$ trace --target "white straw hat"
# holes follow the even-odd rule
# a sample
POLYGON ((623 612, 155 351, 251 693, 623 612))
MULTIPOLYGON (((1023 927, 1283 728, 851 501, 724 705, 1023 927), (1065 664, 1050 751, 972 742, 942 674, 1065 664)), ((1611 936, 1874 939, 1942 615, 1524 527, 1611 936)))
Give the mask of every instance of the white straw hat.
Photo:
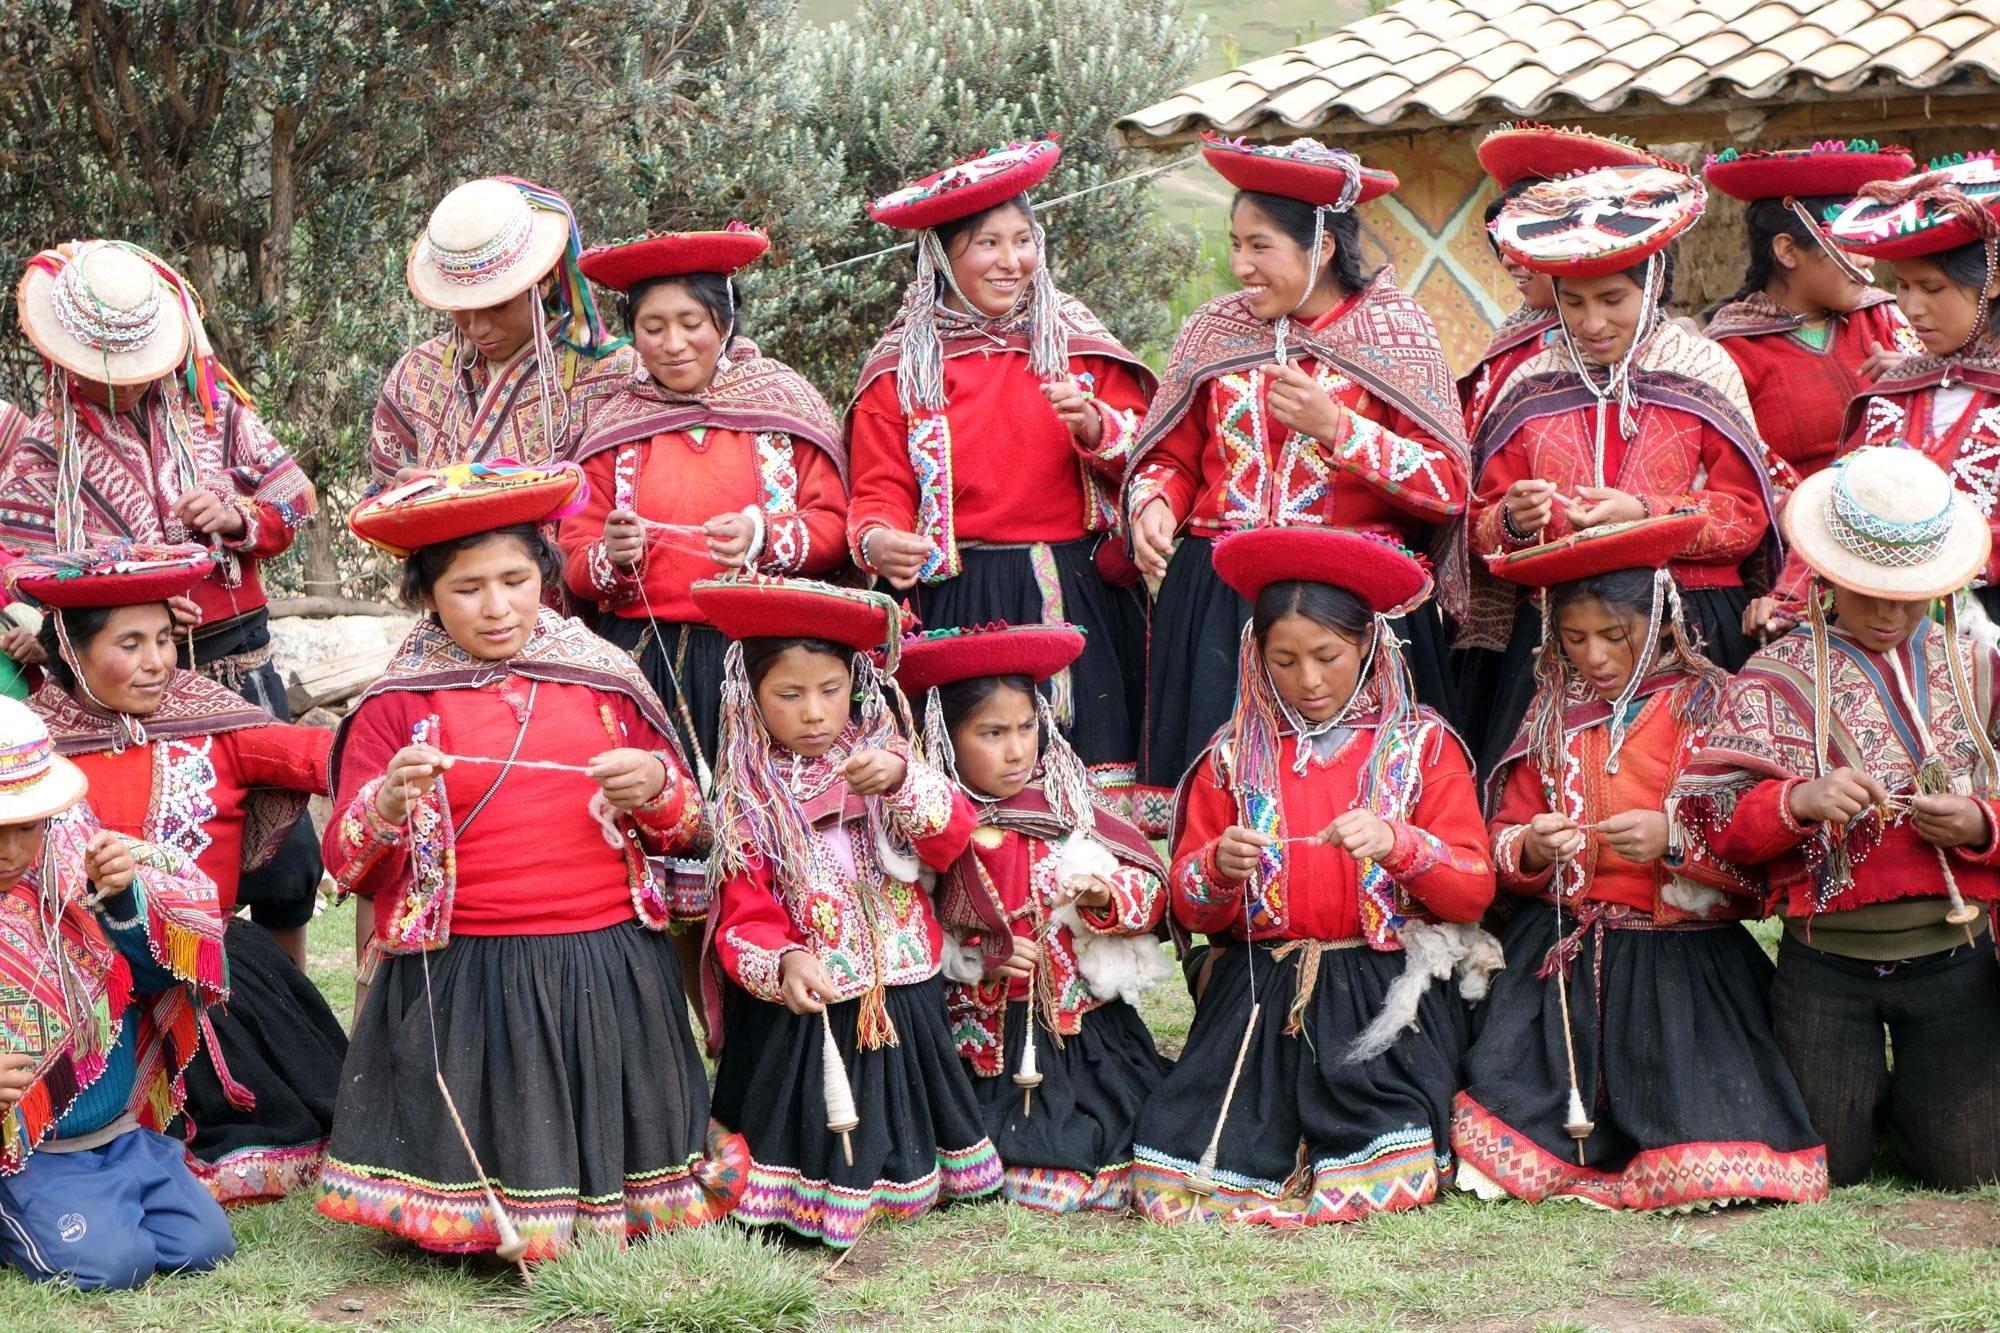
POLYGON ((87 779, 79 767, 56 753, 44 720, 24 703, 0 695, 0 826, 30 823, 65 811, 82 799, 87 790, 87 779))
POLYGON ((1911 602, 1956 594, 1987 566, 1993 538, 1986 519, 1968 497, 1958 492, 1948 474, 1918 450, 1898 445, 1861 448, 1799 484, 1781 514, 1791 548, 1817 573, 1835 585, 1872 596, 1911 602))
POLYGON ((476 310, 500 304, 531 288, 554 268, 568 245, 571 223, 567 214, 534 206, 522 189, 501 179, 483 178, 458 186, 439 203, 410 253, 405 276, 413 293, 425 306, 442 311, 476 310))
POLYGON ((22 329, 39 354, 72 373, 94 381, 123 386, 151 383, 177 370, 187 359, 191 333, 182 297, 142 251, 117 241, 91 240, 36 255, 16 288, 17 305, 22 329))

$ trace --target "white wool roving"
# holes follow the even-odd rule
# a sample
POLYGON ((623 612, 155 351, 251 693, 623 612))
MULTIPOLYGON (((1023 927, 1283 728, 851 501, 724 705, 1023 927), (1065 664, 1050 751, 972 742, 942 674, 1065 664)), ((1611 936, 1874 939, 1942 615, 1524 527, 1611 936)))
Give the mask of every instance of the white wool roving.
MULTIPOLYGON (((1174 966, 1151 933, 1135 936, 1100 935, 1083 921, 1073 901, 1058 909, 1051 917, 1052 925, 1070 927, 1080 974, 1094 996, 1105 1001, 1119 999, 1136 1004, 1146 991, 1175 974, 1174 966)), ((1067 836, 1058 853, 1058 882, 1095 875, 1107 879, 1119 869, 1119 862, 1109 850, 1081 829, 1067 836)))
POLYGON ((947 981, 975 985, 984 979, 983 951, 977 945, 969 944, 958 930, 947 928, 944 933, 941 970, 947 981))
POLYGON ((1661 900, 1678 909, 1699 917, 1707 917, 1711 909, 1726 902, 1728 896, 1720 890, 1675 876, 1661 890, 1661 900))
POLYGON ((1498 941, 1475 923, 1430 923, 1412 920, 1397 933, 1406 957, 1404 969, 1388 989, 1381 1012, 1356 1038, 1343 1057, 1348 1062, 1360 1062, 1375 1058, 1389 1049, 1405 1029, 1416 1026, 1419 1004, 1433 981, 1449 978, 1455 969, 1460 973, 1462 994, 1473 1001, 1486 995, 1492 973, 1505 965, 1498 941))

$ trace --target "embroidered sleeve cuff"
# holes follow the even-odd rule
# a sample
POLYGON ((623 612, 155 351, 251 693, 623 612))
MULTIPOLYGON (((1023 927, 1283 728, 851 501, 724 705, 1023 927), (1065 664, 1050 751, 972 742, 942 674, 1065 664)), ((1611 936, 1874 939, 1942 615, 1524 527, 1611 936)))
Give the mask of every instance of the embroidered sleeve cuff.
POLYGON ((244 497, 231 497, 225 501, 243 518, 243 531, 235 537, 221 537, 221 544, 227 549, 240 552, 254 552, 259 548, 261 533, 261 518, 260 505, 244 497))
POLYGON ((1441 467, 1445 459, 1442 450, 1427 448, 1421 440, 1396 434, 1375 421, 1348 409, 1341 413, 1346 430, 1339 441, 1327 445, 1335 458, 1345 467, 1401 505, 1441 514, 1457 514, 1466 507, 1463 495, 1457 493, 1455 470, 1448 479, 1441 467))
POLYGON ((375 800, 386 778, 378 777, 363 785, 337 819, 335 856, 327 868, 334 874, 338 893, 342 898, 355 891, 357 883, 388 853, 403 846, 408 836, 407 826, 390 823, 379 814, 375 800))
POLYGON ((879 576, 881 572, 868 557, 868 540, 874 532, 885 529, 886 525, 878 522, 873 522, 865 525, 853 534, 851 554, 857 567, 868 574, 879 576))
POLYGON ((951 783, 941 772, 912 755, 906 757, 906 773, 901 785, 883 796, 883 805, 898 833, 912 843, 933 837, 943 832, 952 818, 954 803, 951 783))
POLYGON ((1537 891, 1546 887, 1553 875, 1554 867, 1553 863, 1537 871, 1526 871, 1521 868, 1522 845, 1528 832, 1528 826, 1524 824, 1506 826, 1494 837, 1493 854, 1497 876, 1501 884, 1510 889, 1520 891, 1537 891))
POLYGON ((700 845, 706 841, 706 826, 702 804, 693 781, 670 752, 656 750, 655 755, 666 771, 667 779, 657 794, 631 811, 631 817, 642 833, 651 850, 657 853, 674 852, 700 845))
POLYGON ((2000 864, 2000 838, 1996 838, 1996 829, 2000 829, 2000 804, 1994 801, 1974 798, 1984 817, 1985 831, 1982 841, 1977 844, 1963 846, 1953 849, 1959 858, 1969 863, 1981 865, 2000 864))
POLYGON ((1121 469, 1128 460, 1137 436, 1138 414, 1133 410, 1112 408, 1101 399, 1093 399, 1093 404, 1103 424, 1100 439, 1094 450, 1088 450, 1106 470, 1121 469))
POLYGON ((1134 867, 1123 867, 1111 876, 1111 899, 1102 907, 1077 907, 1078 918, 1087 928, 1101 935, 1136 935, 1151 929, 1158 921, 1161 906, 1159 882, 1153 875, 1134 867))
POLYGON ((1166 504, 1171 512, 1172 503, 1165 493, 1172 474, 1170 470, 1159 465, 1152 465, 1141 469, 1131 484, 1128 515, 1133 520, 1153 501, 1158 500, 1166 504))
POLYGON ((764 540, 758 566, 768 572, 784 574, 801 572, 811 557, 811 532, 803 516, 793 513, 765 517, 764 540))
POLYGON ((1229 879, 1220 872, 1215 860, 1216 844, 1212 843, 1195 855, 1187 858, 1174 870, 1180 895, 1189 903, 1196 906, 1231 906, 1241 901, 1244 883, 1229 879))
POLYGON ((737 982, 743 989, 760 1000, 776 1003, 781 1002, 782 961, 785 954, 799 950, 804 947, 793 943, 777 949, 767 949, 746 939, 740 932, 733 929, 725 933, 734 961, 732 971, 737 982))

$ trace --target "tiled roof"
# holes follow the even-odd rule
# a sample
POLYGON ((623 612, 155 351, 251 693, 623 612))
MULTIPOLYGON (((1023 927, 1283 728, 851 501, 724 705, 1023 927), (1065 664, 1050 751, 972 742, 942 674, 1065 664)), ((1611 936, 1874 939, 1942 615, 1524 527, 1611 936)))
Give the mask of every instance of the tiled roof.
POLYGON ((1269 136, 1292 130, 1364 131, 1390 127, 1649 111, 1775 99, 1824 100, 1858 92, 1993 90, 2000 78, 2000 0, 1402 0, 1321 38, 1195 84, 1117 122, 1124 139, 1136 145, 1206 130, 1269 136))

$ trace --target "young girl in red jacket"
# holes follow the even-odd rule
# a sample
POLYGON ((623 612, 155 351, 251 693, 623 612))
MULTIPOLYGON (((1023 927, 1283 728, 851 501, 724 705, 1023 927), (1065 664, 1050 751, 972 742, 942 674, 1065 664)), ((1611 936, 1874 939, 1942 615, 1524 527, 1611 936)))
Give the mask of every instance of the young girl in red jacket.
POLYGON ((695 605, 733 641, 725 656, 712 875, 716 885, 708 935, 712 964, 705 978, 710 1032, 723 1038, 713 1100, 716 1119, 748 1140, 751 1163, 740 1219, 752 1225, 777 1225, 837 1248, 853 1244, 874 1218, 915 1218, 942 1201, 990 1195, 1000 1185, 1001 1167, 950 1037, 939 971, 943 936, 921 872, 944 870, 964 852, 974 824, 971 806, 946 776, 914 754, 896 728, 894 681, 885 681, 868 652, 882 650, 891 671, 900 637, 896 608, 886 596, 802 580, 749 576, 694 584, 695 605))
POLYGON ((1384 539, 1344 532, 1267 529, 1228 536, 1214 548, 1216 574, 1253 607, 1242 641, 1237 705, 1227 728, 1190 771, 1179 792, 1171 894, 1177 924, 1214 942, 1198 976, 1196 1016, 1180 1061, 1139 1118, 1134 1203, 1146 1217, 1163 1222, 1223 1220, 1281 1226, 1333 1223, 1432 1201, 1450 1164, 1450 1108, 1468 1035, 1464 1007, 1428 983, 1459 968, 1482 994, 1485 967, 1498 963, 1498 945, 1473 926, 1494 895, 1494 878, 1466 751, 1441 718, 1413 701, 1411 680, 1388 620, 1429 595, 1429 576, 1417 558, 1384 539))

